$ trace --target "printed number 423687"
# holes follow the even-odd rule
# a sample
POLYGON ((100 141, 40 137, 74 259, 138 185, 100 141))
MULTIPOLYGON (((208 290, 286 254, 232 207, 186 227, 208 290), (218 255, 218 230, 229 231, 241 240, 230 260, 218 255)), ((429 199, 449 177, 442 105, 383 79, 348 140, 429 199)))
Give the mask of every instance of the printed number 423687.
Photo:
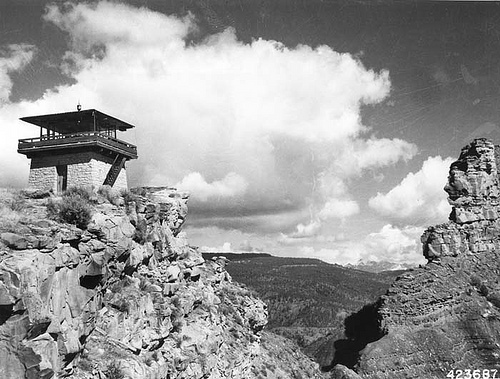
POLYGON ((498 370, 494 369, 478 369, 474 370, 466 369, 464 370, 453 370, 449 371, 446 377, 452 379, 496 379, 496 377, 498 370))

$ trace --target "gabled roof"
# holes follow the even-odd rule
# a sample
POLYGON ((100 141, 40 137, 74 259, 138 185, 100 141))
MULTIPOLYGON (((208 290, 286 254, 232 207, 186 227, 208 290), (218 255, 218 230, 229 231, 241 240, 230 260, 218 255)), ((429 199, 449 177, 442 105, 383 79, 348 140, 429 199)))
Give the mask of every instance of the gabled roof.
POLYGON ((125 122, 94 109, 44 115, 24 117, 20 118, 23 121, 60 133, 66 133, 115 129, 122 131, 135 127, 134 126, 125 122))

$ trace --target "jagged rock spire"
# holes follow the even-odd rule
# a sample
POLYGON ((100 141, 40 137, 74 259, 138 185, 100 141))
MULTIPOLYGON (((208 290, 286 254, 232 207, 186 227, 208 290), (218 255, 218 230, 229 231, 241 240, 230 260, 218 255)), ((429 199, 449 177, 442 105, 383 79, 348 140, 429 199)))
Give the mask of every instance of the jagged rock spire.
POLYGON ((462 149, 459 159, 451 165, 447 184, 444 189, 449 195, 449 202, 453 206, 453 210, 450 216, 451 221, 461 224, 483 220, 494 220, 498 218, 498 203, 499 193, 497 163, 496 158, 498 154, 496 151, 497 147, 490 141, 486 139, 476 139, 462 149))
POLYGON ((450 219, 448 223, 431 227, 426 230, 421 238, 423 245, 423 254, 430 261, 434 261, 446 256, 456 256, 462 253, 477 253, 487 251, 491 251, 500 247, 500 241, 497 232, 500 228, 498 221, 499 205, 499 184, 497 167, 500 154, 500 148, 487 139, 482 138, 474 140, 462 149, 459 159, 451 165, 447 184, 444 189, 449 195, 448 199, 453 208, 450 214, 450 219))
POLYGON ((448 222, 428 228, 422 236, 424 256, 430 261, 427 265, 408 271, 399 276, 386 293, 375 304, 376 313, 375 319, 379 324, 379 331, 384 336, 364 347, 354 368, 362 379, 415 378, 441 378, 458 374, 458 368, 485 369, 485 375, 494 376, 488 369, 498 366, 500 354, 500 258, 500 221, 498 217, 499 197, 498 174, 497 170, 500 147, 485 139, 476 139, 462 149, 459 159, 451 165, 446 191, 453 209, 448 222))

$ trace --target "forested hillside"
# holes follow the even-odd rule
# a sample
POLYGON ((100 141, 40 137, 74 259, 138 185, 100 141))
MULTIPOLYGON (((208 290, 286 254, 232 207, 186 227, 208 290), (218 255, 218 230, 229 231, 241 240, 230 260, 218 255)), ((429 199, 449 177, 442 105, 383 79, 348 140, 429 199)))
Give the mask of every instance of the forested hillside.
POLYGON ((357 311, 365 305, 374 301, 383 294, 395 278, 402 271, 393 271, 376 274, 330 264, 317 259, 276 257, 265 254, 248 254, 204 253, 206 259, 220 255, 226 256, 230 261, 227 266, 227 270, 235 281, 245 284, 257 292, 259 297, 267 303, 269 312, 268 328, 274 332, 293 339, 300 345, 307 354, 313 357, 325 368, 331 365, 335 352, 335 341, 343 338, 344 319, 350 314, 357 311))

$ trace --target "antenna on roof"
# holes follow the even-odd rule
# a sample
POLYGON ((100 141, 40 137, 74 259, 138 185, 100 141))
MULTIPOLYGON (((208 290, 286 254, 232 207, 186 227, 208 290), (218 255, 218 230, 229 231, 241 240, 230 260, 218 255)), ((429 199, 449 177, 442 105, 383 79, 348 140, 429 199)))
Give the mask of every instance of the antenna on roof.
POLYGON ((77 111, 81 111, 81 107, 82 109, 80 102, 80 100, 78 100, 77 109, 77 111))

